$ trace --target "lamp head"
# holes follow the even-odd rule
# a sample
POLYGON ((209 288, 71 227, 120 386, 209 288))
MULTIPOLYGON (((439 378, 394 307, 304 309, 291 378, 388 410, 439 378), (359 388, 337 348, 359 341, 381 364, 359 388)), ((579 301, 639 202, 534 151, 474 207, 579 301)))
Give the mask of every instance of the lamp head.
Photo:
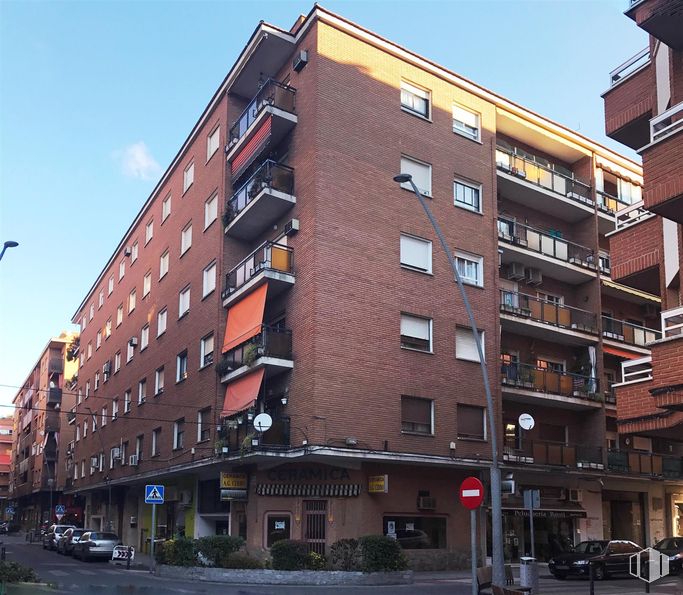
POLYGON ((7 248, 11 248, 16 247, 19 245, 18 242, 14 241, 5 241, 4 243, 4 247, 7 248))
POLYGON ((404 183, 408 182, 412 180, 412 175, 410 174, 405 173, 401 173, 393 177, 393 180, 398 183, 404 183))

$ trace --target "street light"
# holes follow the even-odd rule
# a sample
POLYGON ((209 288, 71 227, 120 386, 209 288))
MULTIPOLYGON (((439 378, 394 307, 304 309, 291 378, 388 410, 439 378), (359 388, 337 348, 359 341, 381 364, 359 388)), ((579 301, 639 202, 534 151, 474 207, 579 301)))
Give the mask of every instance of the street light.
POLYGON ((497 437, 495 418, 495 413, 486 364, 480 338, 473 313, 453 255, 440 228, 423 196, 413 181, 411 174, 401 173, 393 177, 395 182, 402 184, 409 183, 425 212, 447 257, 452 269, 468 316, 474 339, 477 347, 487 403, 487 409, 492 451, 492 464, 490 470, 492 521, 493 584, 503 585, 505 580, 502 535, 502 511, 501 478, 498 460, 497 437))
POLYGON ((11 248, 19 246, 18 242, 14 241, 5 241, 3 245, 2 251, 0 253, 0 260, 2 260, 2 258, 7 248, 11 248))

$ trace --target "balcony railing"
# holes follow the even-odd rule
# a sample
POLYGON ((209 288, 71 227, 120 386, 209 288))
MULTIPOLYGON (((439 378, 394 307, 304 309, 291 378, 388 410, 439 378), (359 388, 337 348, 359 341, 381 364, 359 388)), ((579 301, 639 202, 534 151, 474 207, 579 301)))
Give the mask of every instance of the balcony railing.
POLYGON ((662 476, 672 478, 678 478, 683 477, 683 459, 680 457, 676 457, 652 453, 628 450, 620 450, 610 449, 608 452, 608 469, 615 472, 654 476, 662 476))
POLYGON ((597 317, 595 313, 564 305, 550 302, 530 295, 504 290, 500 291, 500 312, 544 323, 561 328, 596 334, 598 334, 597 317))
POLYGON ((666 338, 677 336, 683 334, 683 307, 672 309, 661 312, 661 323, 663 335, 666 338))
POLYGON ((632 345, 644 347, 649 343, 661 338, 661 331, 641 326, 606 316, 602 316, 603 335, 605 338, 626 343, 632 345))
POLYGON ((231 128, 229 134, 229 146, 233 145, 242 137, 257 118, 262 109, 268 106, 273 106, 288 112, 295 113, 295 89, 272 79, 268 79, 261 88, 231 128))
POLYGON ((575 444, 567 444, 545 441, 529 441, 518 447, 504 446, 504 461, 528 464, 600 469, 604 467, 602 456, 602 448, 575 444))
POLYGON ((642 50, 615 69, 610 74, 610 88, 621 82, 632 75, 650 62, 650 51, 648 46, 642 50))
POLYGON ((620 210, 628 207, 631 203, 624 200, 607 192, 596 190, 597 204, 599 210, 608 214, 613 215, 620 210))
POLYGON ((657 142, 676 131, 683 128, 683 100, 661 114, 650 120, 650 143, 657 142))
POLYGON ((262 271, 269 270, 293 274, 293 251, 291 247, 285 246, 270 241, 264 243, 226 274, 226 288, 222 295, 224 299, 241 287, 262 271))
POLYGON ((292 330, 262 325, 260 333, 245 343, 230 351, 225 354, 225 359, 231 369, 236 369, 244 365, 252 365, 259 357, 270 357, 284 359, 292 359, 292 330))
POLYGON ((538 367, 534 365, 502 361, 501 376, 502 384, 509 387, 582 399, 598 400, 597 394, 599 390, 598 380, 592 377, 560 371, 555 371, 538 367))
POLYGON ((62 400, 62 389, 58 387, 49 387, 47 394, 47 404, 61 404, 62 400))
POLYGON ((618 231, 645 220, 649 219, 655 215, 644 208, 644 204, 642 200, 639 201, 619 210, 616 215, 616 230, 618 231))
POLYGON ((592 249, 562 238, 559 232, 550 233, 504 218, 498 218, 498 235, 500 239, 540 254, 547 256, 572 264, 593 270, 597 270, 597 257, 592 249))
POLYGON ((266 160, 232 196, 227 202, 226 209, 228 223, 234 219, 241 211, 245 209, 256 196, 265 188, 277 190, 286 194, 293 194, 294 170, 289 167, 278 164, 272 160, 266 160))
POLYGON ((621 364, 622 378, 621 383, 648 381, 652 379, 652 360, 651 356, 641 358, 623 361, 621 364))
POLYGON ((522 157, 503 147, 496 147, 496 162, 498 169, 510 173, 567 198, 583 204, 592 205, 590 185, 574 177, 560 172, 544 164, 522 157))
POLYGON ((60 358, 50 358, 48 366, 48 371, 50 374, 55 373, 59 374, 63 373, 64 369, 64 361, 60 358))

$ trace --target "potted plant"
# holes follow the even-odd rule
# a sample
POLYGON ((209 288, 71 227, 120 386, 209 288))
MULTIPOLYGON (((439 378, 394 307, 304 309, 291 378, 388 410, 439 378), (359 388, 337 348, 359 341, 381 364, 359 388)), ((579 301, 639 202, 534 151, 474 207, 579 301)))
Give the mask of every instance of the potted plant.
POLYGON ((228 359, 224 357, 217 362, 215 366, 216 372, 220 377, 224 376, 230 372, 233 368, 232 363, 228 359))
POLYGON ((244 348, 243 359, 243 363, 248 366, 253 365, 259 356, 259 349, 256 343, 250 343, 244 348))

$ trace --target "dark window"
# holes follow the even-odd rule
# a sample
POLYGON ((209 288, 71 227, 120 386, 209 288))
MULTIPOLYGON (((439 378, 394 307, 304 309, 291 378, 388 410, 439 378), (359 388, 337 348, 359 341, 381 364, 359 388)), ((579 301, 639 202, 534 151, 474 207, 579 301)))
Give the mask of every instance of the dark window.
POLYGON ((200 481, 198 485, 198 514, 230 513, 230 501, 220 501, 220 487, 218 478, 212 480, 200 481))
POLYGON ((566 439, 566 435, 565 426, 545 423, 539 423, 539 434, 540 440, 544 441, 561 443, 565 443, 566 439))
POLYGON ((267 518, 267 532, 266 547, 269 548, 276 542, 285 539, 290 539, 291 533, 291 519, 289 515, 269 515, 267 518))
POLYGON ((432 517, 405 517, 385 516, 383 520, 383 531, 386 536, 392 528, 397 540, 401 545, 403 549, 443 549, 447 548, 446 535, 446 518, 432 517))
POLYGON ((401 396, 401 427, 402 431, 430 434, 432 433, 432 401, 428 399, 405 396, 401 396))
POLYGON ((479 407, 459 404, 457 407, 457 421, 458 437, 483 440, 486 438, 485 431, 485 416, 483 407, 479 407))

